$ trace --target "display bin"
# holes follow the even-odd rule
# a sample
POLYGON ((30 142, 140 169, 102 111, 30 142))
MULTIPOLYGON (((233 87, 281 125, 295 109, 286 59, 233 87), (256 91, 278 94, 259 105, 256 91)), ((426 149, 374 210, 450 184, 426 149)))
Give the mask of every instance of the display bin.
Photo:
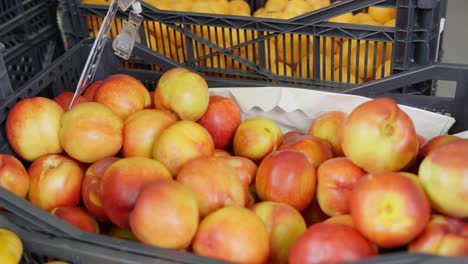
MULTIPOLYGON (((332 5, 289 19, 254 17, 160 10, 142 0, 144 21, 140 29, 141 43, 153 50, 152 55, 158 55, 169 61, 212 76, 225 78, 254 80, 286 84, 309 84, 328 90, 350 84, 354 85, 436 62, 440 59, 441 43, 446 6, 446 0, 365 0, 361 1, 343 0, 332 5), (339 15, 364 11, 372 5, 396 8, 396 23, 394 27, 331 22, 339 15)), ((101 5, 112 1, 100 0, 61 0, 63 8, 63 19, 69 26, 64 31, 73 44, 84 38, 96 36, 109 5, 101 5)), ((108 37, 115 38, 128 14, 119 11, 108 37)), ((413 87, 412 93, 433 94, 435 85, 426 82, 413 87)), ((265 0, 246 0, 253 11, 265 5, 265 0)), ((137 61, 126 66, 133 68, 141 68, 137 61)), ((160 71, 159 65, 153 65, 152 69, 160 71)))
MULTIPOLYGON (((0 228, 14 232, 21 239, 23 246, 23 255, 20 264, 42 264, 48 261, 65 261, 71 264, 88 264, 92 263, 107 264, 155 263, 154 258, 127 253, 124 251, 107 248, 73 239, 69 239, 41 232, 29 227, 23 223, 22 219, 17 216, 7 212, 0 212, 0 228)), ((156 263, 167 264, 174 264, 174 262, 161 260, 156 263)))
POLYGON ((17 89, 43 69, 57 57, 64 52, 63 44, 58 30, 56 13, 58 4, 57 1, 49 0, 5 0, 0 3, 0 42, 4 44, 5 48, 3 55, 4 62, 9 74, 10 80, 13 89, 17 89))
MULTIPOLYGON (((468 130, 468 104, 466 104, 468 95, 468 65, 437 64, 415 69, 386 78, 364 84, 358 87, 349 89, 345 88, 336 89, 335 92, 364 95, 372 98, 384 96, 391 97, 402 104, 453 116, 457 121, 449 132, 450 134, 468 130), (410 95, 392 91, 399 88, 429 80, 443 80, 456 82, 455 98, 449 98, 421 95, 410 95)), ((186 252, 156 248, 139 243, 115 238, 109 236, 86 233, 70 225, 49 213, 1 188, 0 189, 0 205, 18 217, 22 221, 15 221, 18 225, 61 239, 68 239, 88 244, 94 247, 102 248, 102 253, 106 250, 117 250, 136 257, 150 257, 153 259, 147 262, 142 259, 139 263, 224 263, 215 260, 197 256, 186 252)), ((0 120, 1 124, 0 153, 14 154, 8 144, 5 134, 5 121, 9 112, 18 101, 34 96, 43 96, 51 98, 66 90, 74 90, 93 43, 93 39, 83 41, 76 45, 52 64, 12 94, 0 100, 0 120)), ((95 80, 102 79, 111 74, 121 73, 130 75, 142 81, 148 89, 153 90, 161 74, 152 70, 138 69, 130 69, 121 64, 122 60, 113 54, 111 46, 108 42, 103 54, 101 63, 97 70, 95 80)), ((400 251, 385 253, 378 257, 356 263, 412 263, 450 264, 467 263, 467 258, 444 257, 419 254, 409 254, 400 251)), ((226 79, 204 76, 213 90, 217 87, 260 87, 265 86, 265 82, 226 79)), ((136 45, 134 52, 136 57, 142 61, 151 50, 144 46, 136 45)), ((158 61, 146 61, 150 64, 158 63, 164 72, 176 66, 158 61)), ((296 86, 306 89, 322 89, 317 86, 296 86)))

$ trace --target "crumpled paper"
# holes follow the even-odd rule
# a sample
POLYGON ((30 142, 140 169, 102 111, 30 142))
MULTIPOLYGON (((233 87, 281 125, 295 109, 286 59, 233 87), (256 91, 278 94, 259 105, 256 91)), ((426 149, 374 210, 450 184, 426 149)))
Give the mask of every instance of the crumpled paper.
MULTIPOLYGON (((306 133, 313 120, 324 112, 337 110, 345 112, 349 114, 355 107, 371 99, 366 97, 351 95, 318 91, 287 87, 263 87, 259 88, 245 87, 239 87, 233 88, 230 87, 226 88, 216 88, 210 89, 210 94, 223 96, 231 98, 237 102, 241 108, 243 113, 243 120, 256 116, 268 117, 278 123, 284 133, 295 130, 306 133)), ((417 133, 429 139, 442 134, 447 134, 449 130, 455 122, 455 118, 408 106, 400 105, 400 108, 410 116, 415 126, 417 133)), ((456 135, 468 138, 468 131, 456 135)))

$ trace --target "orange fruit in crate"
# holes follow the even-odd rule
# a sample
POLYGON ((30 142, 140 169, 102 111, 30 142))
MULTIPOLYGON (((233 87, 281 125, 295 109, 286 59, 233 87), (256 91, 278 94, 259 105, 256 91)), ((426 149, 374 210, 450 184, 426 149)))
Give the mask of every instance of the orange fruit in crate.
POLYGON ((286 64, 285 64, 282 62, 278 62, 276 63, 272 63, 269 67, 272 73, 276 75, 283 76, 293 77, 293 70, 290 65, 286 64))
POLYGON ((112 1, 110 0, 83 0, 82 3, 85 4, 102 5, 110 5, 112 1))
POLYGON ((373 72, 382 62, 382 54, 377 48, 377 54, 375 51, 375 42, 370 42, 367 46, 365 41, 362 41, 359 47, 359 55, 356 47, 354 48, 350 56, 350 68, 352 72, 355 72, 357 67, 359 67, 359 77, 363 79, 371 78, 373 72), (375 65, 373 64, 375 59, 375 65))
POLYGON ((175 45, 180 48, 185 40, 183 34, 166 25, 159 22, 151 21, 144 21, 143 24, 143 28, 144 26, 146 32, 155 36, 162 39, 167 39, 169 40, 171 44, 175 45))
MULTIPOLYGON (((230 47, 230 37, 228 28, 218 27, 200 26, 196 26, 195 29, 195 33, 206 40, 211 42, 223 48, 227 48, 230 47)), ((208 46, 205 48, 209 48, 208 46)))
POLYGON ((171 10, 171 6, 167 0, 143 0, 143 2, 145 2, 154 7, 161 10, 171 10))
POLYGON ((381 25, 381 23, 377 22, 373 17, 366 13, 361 12, 354 15, 354 23, 358 24, 369 25, 381 25))
POLYGON ((204 1, 195 1, 192 3, 190 11, 193 12, 201 13, 218 14, 226 14, 227 10, 227 1, 210 1, 206 0, 204 1))
POLYGON ((334 17, 330 19, 329 18, 329 22, 342 23, 354 23, 354 15, 351 13, 345 13, 345 14, 334 17))
POLYGON ((228 3, 227 10, 227 14, 233 15, 246 16, 250 16, 251 12, 251 10, 250 6, 246 1, 242 0, 233 0, 229 2, 228 3))
POLYGON ((382 24, 384 24, 388 21, 395 18, 396 16, 396 10, 395 8, 383 7, 376 6, 372 6, 368 8, 368 13, 372 18, 373 16, 374 20, 382 24))
POLYGON ((295 14, 295 16, 301 15, 309 12, 313 10, 313 7, 309 4, 303 0, 289 0, 283 12, 288 12, 292 14, 295 14))
MULTIPOLYGON (((102 24, 103 18, 101 17, 90 16, 86 16, 86 20, 89 32, 89 36, 92 37, 97 37, 99 33, 99 30, 102 24)), ((107 36, 109 38, 115 38, 122 29, 122 20, 118 18, 117 18, 112 22, 111 26, 111 30, 107 36)))
POLYGON ((377 80, 382 78, 382 70, 384 70, 384 74, 383 77, 387 77, 391 75, 391 60, 386 60, 384 64, 379 65, 376 72, 376 77, 375 79, 377 80))
POLYGON ((396 25, 396 19, 392 19, 388 21, 383 25, 386 26, 391 27, 395 27, 396 25))
POLYGON ((348 68, 344 67, 343 67, 335 69, 333 79, 336 82, 345 83, 356 84, 356 82, 359 84, 361 84, 365 81, 361 78, 357 78, 355 74, 356 73, 351 70, 348 74, 348 68), (340 77, 340 70, 341 69, 341 80, 340 77), (348 75, 349 77, 349 82, 348 79, 348 75))
POLYGON ((309 41, 307 41, 307 36, 302 35, 298 34, 285 34, 283 35, 279 35, 276 41, 278 50, 277 56, 279 60, 288 64, 293 65, 297 64, 302 56, 313 50, 312 46, 313 40, 309 35, 309 41))
POLYGON ((226 40, 230 41, 233 46, 244 43, 244 42, 249 41, 258 37, 258 32, 253 30, 240 29, 230 28, 224 28, 226 39, 226 40))
POLYGON ((181 48, 173 49, 171 54, 171 58, 178 62, 183 64, 187 62, 188 58, 188 56, 184 48, 180 47, 181 48))
MULTIPOLYGON (((307 55, 302 58, 300 63, 297 64, 296 69, 296 73, 299 77, 308 79, 314 77, 314 61, 313 59, 314 57, 312 53, 307 55)), ((336 70, 331 68, 331 59, 328 55, 321 54, 319 60, 319 76, 315 78, 323 81, 323 75, 325 71, 325 80, 331 80, 331 72, 336 70), (325 59, 325 68, 323 65, 325 59)))
MULTIPOLYGON (((260 64, 259 44, 254 45, 250 45, 234 50, 234 53, 242 58, 247 60, 255 64, 260 64)), ((264 41, 264 51, 265 63, 266 65, 273 64, 276 60, 277 56, 276 55, 276 48, 275 43, 273 39, 269 39, 271 40, 268 42, 264 41)), ((234 62, 234 68, 239 69, 240 67, 239 63, 238 62, 234 62)))
MULTIPOLYGON (((223 73, 222 76, 225 76, 224 72, 227 70, 232 68, 232 62, 230 58, 222 54, 219 54, 206 59, 201 62, 201 65, 208 68, 214 69, 214 71, 219 70, 219 73, 223 73)), ((213 73, 217 75, 217 72, 213 73)))
POLYGON ((305 0, 308 4, 313 5, 319 8, 320 8, 331 5, 331 1, 329 0, 305 0))
POLYGON ((167 39, 162 39, 158 37, 156 37, 152 34, 148 34, 146 42, 147 42, 147 46, 151 49, 156 51, 161 54, 167 57, 171 57, 171 52, 172 50, 177 48, 167 39))
POLYGON ((288 0, 267 0, 264 6, 266 12, 279 12, 283 11, 286 7, 288 3, 288 0))
POLYGON ((331 40, 334 38, 328 37, 320 37, 319 47, 320 51, 322 54, 326 54, 327 56, 331 56, 331 54, 337 52, 335 51, 339 48, 339 44, 335 41, 336 42, 332 44, 333 41, 331 40), (325 51, 323 47, 323 46, 325 42, 325 51))

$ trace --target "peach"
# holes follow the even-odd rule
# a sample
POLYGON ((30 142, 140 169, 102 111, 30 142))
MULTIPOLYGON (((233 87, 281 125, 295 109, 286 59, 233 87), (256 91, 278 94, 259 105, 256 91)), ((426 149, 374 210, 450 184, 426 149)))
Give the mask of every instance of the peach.
POLYGON ((464 233, 463 229, 468 230, 468 223, 464 222, 463 220, 442 215, 437 214, 432 216, 430 221, 421 234, 409 244, 408 251, 412 253, 420 253, 447 256, 468 256, 468 233, 464 233))
POLYGON ((60 206, 52 209, 50 213, 60 218, 70 224, 86 232, 93 233, 99 233, 99 228, 98 224, 95 219, 88 214, 83 208, 72 206, 60 206))
POLYGON ((94 101, 94 96, 96 92, 99 88, 104 82, 103 80, 97 80, 87 87, 88 88, 84 91, 83 96, 84 97, 89 101, 94 101))
POLYGON ((277 123, 268 118, 262 117, 253 117, 242 122, 236 131, 233 141, 233 149, 236 156, 240 156, 248 158, 257 163, 261 161, 265 157, 272 152, 278 149, 278 148, 282 143, 283 139, 281 130, 277 123))
POLYGON ((333 156, 338 157, 344 156, 344 154, 341 146, 343 127, 344 122, 347 117, 347 113, 340 111, 330 111, 325 113, 318 116, 312 123, 308 130, 308 134, 314 136, 327 142, 332 146, 333 156))
POLYGON ((142 242, 146 244, 163 248, 180 249, 188 247, 196 233, 199 222, 199 211, 196 197, 186 186, 172 180, 158 180, 151 183, 144 187, 141 192, 130 215, 130 227, 135 236, 142 242))
POLYGON ((315 168, 318 168, 321 164, 327 160, 332 158, 333 156, 330 144, 324 141, 313 136, 307 135, 297 136, 283 143, 277 150, 289 150, 301 152, 305 155, 315 168))
POLYGON ((350 227, 355 228, 353 220, 350 214, 345 214, 341 215, 333 216, 325 220, 324 223, 329 223, 342 224, 350 227))
POLYGON ((82 182, 82 194, 81 194, 83 202, 88 212, 98 220, 104 222, 108 222, 109 220, 104 210, 102 203, 102 195, 101 182, 105 172, 105 170, 115 162, 121 158, 115 157, 108 157, 97 161, 90 166, 85 172, 84 178, 82 182))
POLYGON ((214 140, 215 148, 223 149, 231 145, 237 128, 240 124, 242 120, 242 114, 239 105, 233 100, 226 97, 212 95, 214 96, 210 96, 209 103, 207 110, 205 113, 197 122, 205 128, 210 134, 214 140))
POLYGON ((245 203, 245 189, 235 170, 225 161, 220 158, 212 157, 205 157, 192 160, 184 165, 177 176, 177 181, 183 185, 188 187, 196 196, 201 217, 204 217, 212 212, 229 205, 234 205, 243 207, 245 203))
POLYGON ((418 236, 423 230, 430 218, 431 213, 429 200, 420 185, 416 176, 406 173, 387 172, 383 173, 368 174, 362 177, 355 185, 351 193, 349 203, 351 216, 356 227, 367 239, 381 247, 386 248, 390 248, 402 246, 408 243, 418 236))
POLYGON ((354 186, 359 179, 366 174, 366 172, 354 164, 348 159, 344 157, 338 157, 326 161, 317 169, 317 178, 318 180, 316 193, 317 199, 321 209, 329 216, 335 216, 349 213, 349 196, 354 186))
POLYGON ((209 98, 208 85, 205 79, 200 75, 184 68, 174 68, 164 73, 158 82, 154 94, 154 102, 157 110, 158 109, 168 110, 172 112, 182 120, 192 121, 196 121, 202 117, 207 110, 209 103, 209 98))
POLYGON ((301 211, 302 216, 303 216, 306 222, 307 226, 309 226, 316 223, 322 222, 329 218, 322 210, 319 205, 317 200, 315 196, 312 201, 306 208, 301 211))
POLYGON ((138 111, 130 115, 124 122, 123 137, 123 155, 126 157, 138 156, 151 158, 154 143, 164 129, 175 123, 176 121, 174 117, 168 113, 160 110, 148 109, 138 111))
POLYGON ((0 154, 0 187, 1 187, 22 198, 26 198, 28 192, 30 187, 30 177, 24 166, 18 159, 11 155, 7 154, 0 154))
POLYGON ((87 102, 75 106, 64 114, 61 121, 61 127, 59 133, 60 141, 66 153, 76 160, 87 163, 92 163, 103 158, 115 156, 121 149, 123 142, 122 132, 123 130, 123 123, 122 119, 105 106, 95 102, 87 102))
POLYGON ((419 149, 417 137, 413 122, 407 114, 401 110, 393 99, 385 98, 376 98, 361 104, 352 111, 345 122, 343 131, 342 146, 345 155, 355 164, 370 173, 398 171, 404 168, 412 162, 417 155, 419 149))
POLYGON ((270 248, 270 257, 268 263, 288 263, 288 256, 289 250, 293 243, 306 231, 307 227, 304 219, 300 213, 294 208, 284 203, 270 202, 259 202, 253 206, 252 209, 264 222, 267 228, 269 234, 270 248))
POLYGON ((143 109, 151 104, 150 94, 144 85, 136 79, 126 74, 114 74, 105 79, 96 91, 94 95, 94 101, 104 105, 108 107, 123 120, 133 113, 143 109))
POLYGON ((214 149, 214 143, 209 133, 202 126, 195 122, 191 121, 178 121, 165 129, 164 129, 154 143, 152 157, 165 165, 174 177, 178 174, 183 165, 191 160, 202 157, 208 157, 213 155, 214 149))
POLYGON ((418 174, 423 187, 430 199, 433 207, 440 212, 451 216, 464 218, 468 217, 468 190, 467 186, 468 178, 468 140, 464 139, 459 139, 444 144, 429 152, 420 165, 418 174))
POLYGON ((261 218, 249 209, 234 206, 230 206, 218 210, 212 213, 203 219, 200 224, 192 245, 194 253, 198 255, 237 263, 250 263, 255 264, 266 263, 270 253, 269 246, 269 235, 266 227, 261 218))
MULTIPOLYGON (((54 99, 54 101, 60 105, 63 109, 64 111, 68 111, 70 107, 70 105, 74 95, 74 92, 67 91, 61 93, 57 96, 54 99)), ((73 106, 81 103, 88 102, 88 101, 89 100, 82 96, 78 96, 75 101, 74 100, 73 106)))
POLYGON ((173 179, 165 166, 159 162, 145 157, 130 157, 128 158, 123 158, 115 162, 107 168, 101 181, 102 203, 105 212, 112 223, 119 227, 129 227, 129 219, 130 213, 133 209, 138 196, 144 187, 151 182, 160 179, 173 179))
POLYGON ((60 155, 45 155, 35 160, 30 166, 28 172, 30 176, 31 183, 28 198, 30 202, 45 210, 49 211, 54 208, 60 206, 75 206, 80 202, 81 189, 81 185, 83 177, 83 172, 77 163, 60 155))
POLYGON ((20 101, 14 105, 7 117, 5 126, 6 130, 6 136, 9 144, 15 153, 26 161, 33 161, 42 156, 50 154, 57 154, 62 152, 62 146, 59 137, 59 132, 61 124, 61 119, 64 112, 60 105, 50 99, 42 97, 32 97, 20 101))
POLYGON ((341 263, 366 259, 377 255, 376 251, 362 235, 358 231, 351 227, 345 225, 333 223, 318 223, 309 227, 295 242, 292 246, 289 253, 289 264, 296 264, 341 263))
POLYGON ((225 150, 221 149, 215 149, 213 153, 213 156, 216 157, 228 157, 232 156, 232 154, 225 150))
POLYGON ((284 151, 276 151, 267 156, 258 167, 255 184, 258 197, 263 201, 267 201, 282 202, 290 205, 300 211, 307 207, 314 197, 316 186, 316 172, 314 167, 309 161, 305 155, 299 152, 286 150, 284 151))

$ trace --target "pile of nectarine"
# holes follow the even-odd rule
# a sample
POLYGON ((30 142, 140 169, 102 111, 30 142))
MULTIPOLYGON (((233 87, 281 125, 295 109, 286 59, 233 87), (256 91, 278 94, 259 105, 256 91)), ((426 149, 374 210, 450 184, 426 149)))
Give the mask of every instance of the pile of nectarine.
POLYGON ((337 111, 323 113, 310 124, 308 131, 284 131, 274 119, 261 116, 244 119, 240 105, 233 99, 209 93, 207 82, 200 74, 177 67, 165 73, 158 82, 154 91, 149 92, 139 80, 124 74, 111 75, 92 84, 73 106, 69 107, 72 93, 63 93, 52 99, 37 97, 22 100, 15 105, 7 117, 6 130, 7 139, 16 156, 0 154, 0 186, 58 217, 83 230, 136 241, 157 247, 191 252, 198 255, 241 263, 323 263, 342 262, 373 257, 393 249, 444 255, 468 255, 468 191, 468 141, 454 136, 442 135, 427 140, 418 135, 412 120, 391 98, 379 98, 366 101, 348 113, 337 111), (20 160, 32 163, 27 169, 20 160))

